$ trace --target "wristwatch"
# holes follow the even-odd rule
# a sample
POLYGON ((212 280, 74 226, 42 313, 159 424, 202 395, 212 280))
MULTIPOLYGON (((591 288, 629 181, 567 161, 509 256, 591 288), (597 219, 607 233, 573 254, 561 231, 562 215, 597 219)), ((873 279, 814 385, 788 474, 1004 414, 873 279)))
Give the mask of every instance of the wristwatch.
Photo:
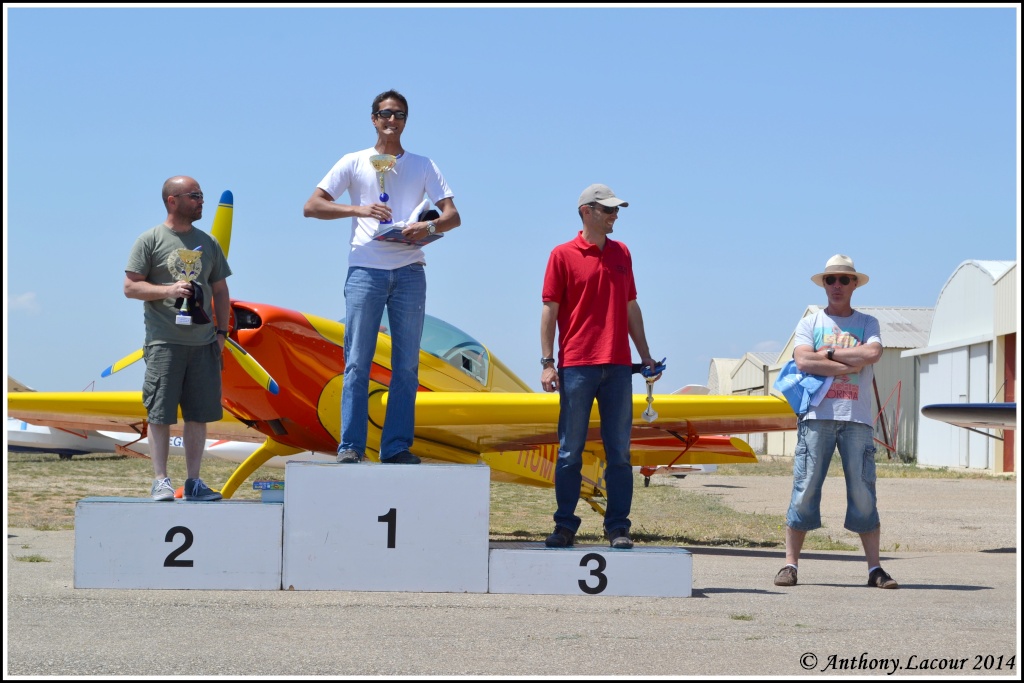
POLYGON ((548 363, 554 364, 555 363, 555 359, 551 357, 542 357, 540 360, 542 367, 546 367, 548 363))
POLYGON ((217 335, 222 335, 226 337, 229 335, 228 331, 223 329, 217 329, 216 332, 217 335))
POLYGON ((428 221, 427 226, 428 234, 433 235, 436 233, 437 228, 436 224, 432 221, 428 221))
POLYGON ((827 355, 828 360, 832 361, 833 359, 834 352, 834 348, 829 348, 827 355))

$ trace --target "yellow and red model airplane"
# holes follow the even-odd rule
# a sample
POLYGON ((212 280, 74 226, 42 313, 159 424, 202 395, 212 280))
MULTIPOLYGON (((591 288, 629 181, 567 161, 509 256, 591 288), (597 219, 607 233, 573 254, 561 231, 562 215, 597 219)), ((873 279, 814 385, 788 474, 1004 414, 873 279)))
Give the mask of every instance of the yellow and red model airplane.
MULTIPOLYGON (((208 425, 207 438, 263 442, 231 475, 220 491, 228 499, 256 469, 276 456, 292 456, 305 452, 334 453, 340 437, 340 404, 344 367, 344 323, 268 304, 232 300, 231 343, 226 348, 221 392, 226 418, 208 425)), ((487 463, 493 479, 537 486, 552 486, 557 455, 558 394, 534 392, 481 343, 450 324, 427 315, 422 338, 413 453, 424 458, 453 463, 487 463)), ((757 462, 752 450, 743 440, 725 435, 796 429, 796 418, 785 399, 774 397, 655 394, 634 396, 631 459, 645 476, 689 465, 757 462)), ((145 437, 147 413, 138 392, 29 392, 8 394, 8 415, 34 424, 65 428, 136 432, 145 437)), ((391 344, 386 317, 379 336, 371 374, 367 456, 376 461, 388 398, 391 344)), ((600 511, 596 498, 603 498, 604 457, 596 406, 584 458, 583 498, 600 511)), ((211 232, 228 252, 233 206, 231 192, 224 192, 211 232)), ((105 370, 104 375, 121 369, 142 356, 137 351, 105 370)))

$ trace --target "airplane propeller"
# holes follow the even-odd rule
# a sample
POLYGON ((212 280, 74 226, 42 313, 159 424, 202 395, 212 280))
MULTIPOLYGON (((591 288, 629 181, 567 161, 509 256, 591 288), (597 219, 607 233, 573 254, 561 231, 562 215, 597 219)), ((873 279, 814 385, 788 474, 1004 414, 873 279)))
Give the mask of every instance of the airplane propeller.
POLYGON ((134 352, 117 361, 107 368, 102 371, 101 377, 105 378, 127 367, 141 359, 143 356, 143 349, 139 349, 134 352))
POLYGON ((234 355, 235 359, 250 376, 268 391, 276 396, 279 392, 279 386, 272 376, 258 363, 254 357, 250 354, 240 345, 232 339, 228 337, 226 340, 227 344, 226 348, 234 355))
MULTIPOLYGON (((230 338, 226 338, 226 347, 250 377, 272 394, 279 394, 279 385, 267 371, 240 345, 230 338)), ((233 194, 229 191, 223 191, 214 219, 211 233, 221 246, 226 258, 229 250, 233 218, 233 194)), ((107 377, 129 366, 143 358, 143 349, 139 349, 117 361, 102 371, 101 377, 107 377)))
MULTIPOLYGON (((252 379, 271 393, 275 395, 279 393, 279 385, 273 378, 258 362, 255 358, 236 342, 230 338, 226 338, 227 343, 226 348, 252 379)), ((143 357, 143 350, 139 349, 117 361, 102 371, 101 377, 107 377, 133 364, 143 357)))

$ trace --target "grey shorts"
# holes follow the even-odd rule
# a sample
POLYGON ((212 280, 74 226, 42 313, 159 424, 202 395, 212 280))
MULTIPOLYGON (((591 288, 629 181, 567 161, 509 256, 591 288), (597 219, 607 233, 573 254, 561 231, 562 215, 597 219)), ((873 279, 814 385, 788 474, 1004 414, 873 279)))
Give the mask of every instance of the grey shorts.
POLYGON ((184 422, 214 422, 222 419, 221 385, 222 358, 218 342, 206 345, 194 346, 171 344, 152 344, 145 347, 144 352, 146 370, 143 388, 143 402, 148 412, 148 422, 155 424, 177 424, 179 404, 184 422))

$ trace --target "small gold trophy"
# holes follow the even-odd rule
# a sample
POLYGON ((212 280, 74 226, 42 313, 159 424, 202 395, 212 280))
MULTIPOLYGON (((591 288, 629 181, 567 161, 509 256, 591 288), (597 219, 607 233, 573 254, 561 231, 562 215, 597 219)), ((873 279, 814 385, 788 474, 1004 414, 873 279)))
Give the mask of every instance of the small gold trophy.
MULTIPOLYGON (((381 154, 379 155, 374 155, 370 157, 370 162, 378 173, 380 192, 379 198, 381 202, 387 204, 389 197, 385 190, 385 182, 384 177, 385 173, 393 169, 397 160, 396 156, 388 154, 381 154)), ((390 224, 393 222, 390 218, 379 222, 381 224, 390 224)))
MULTIPOLYGON (((177 281, 193 282, 202 271, 201 246, 195 250, 187 249, 177 249, 168 260, 168 268, 177 281)), ((175 319, 176 324, 183 325, 192 325, 192 320, 188 306, 188 299, 184 298, 178 314, 175 319)))

